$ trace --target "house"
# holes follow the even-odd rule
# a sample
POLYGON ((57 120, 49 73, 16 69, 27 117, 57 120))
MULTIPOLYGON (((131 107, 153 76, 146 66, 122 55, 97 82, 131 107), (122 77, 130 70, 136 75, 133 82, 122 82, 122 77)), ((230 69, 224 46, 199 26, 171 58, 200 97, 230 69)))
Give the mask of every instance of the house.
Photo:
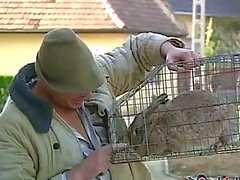
POLYGON ((44 34, 50 30, 61 27, 66 27, 74 29, 87 45, 93 50, 103 52, 108 51, 115 47, 120 45, 126 39, 129 34, 150 31, 172 36, 182 37, 187 35, 187 30, 183 23, 176 18, 171 10, 165 0, 126 0, 122 1, 116 0, 0 0, 0 75, 14 75, 18 70, 23 65, 34 60, 44 34))
MULTIPOLYGON (((240 0, 205 0, 206 33, 205 36, 205 56, 211 56, 217 54, 239 53, 240 49, 240 44, 239 46, 240 38, 240 4, 240 0)), ((192 40, 191 38, 192 34, 192 10, 193 0, 167 0, 169 8, 174 12, 175 16, 183 22, 187 26, 188 32, 188 36, 183 39, 186 44, 190 49, 192 40)), ((191 75, 187 74, 179 74, 179 78, 178 85, 182 84, 182 85, 179 91, 186 90, 190 89, 190 81, 192 80, 186 81, 187 77, 191 75)), ((199 14, 200 10, 201 9, 197 8, 197 13, 199 14)))
MULTIPOLYGON (((240 16, 240 1, 238 0, 205 0, 205 7, 206 23, 206 27, 211 17, 212 19, 214 24, 229 30, 229 27, 238 29, 240 30, 239 20, 240 16)), ((192 6, 193 0, 167 0, 168 3, 170 8, 179 19, 185 23, 188 29, 188 33, 189 35, 187 39, 189 45, 191 40, 192 24, 192 6)))
MULTIPOLYGON (((239 12, 240 5, 240 1, 238 0, 227 0, 229 1, 223 0, 205 0, 205 13, 207 17, 214 17, 219 18, 224 17, 239 18, 240 16, 240 10, 239 12)), ((192 15, 192 0, 181 0, 183 1, 175 0, 167 0, 167 1, 170 5, 174 11, 176 15, 192 15)))

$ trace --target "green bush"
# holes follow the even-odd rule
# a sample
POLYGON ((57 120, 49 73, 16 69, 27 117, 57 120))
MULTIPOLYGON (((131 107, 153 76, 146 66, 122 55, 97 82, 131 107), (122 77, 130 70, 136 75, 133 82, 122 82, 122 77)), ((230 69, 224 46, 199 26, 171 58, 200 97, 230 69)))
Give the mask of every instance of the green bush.
POLYGON ((239 39, 239 33, 240 25, 239 20, 231 21, 225 20, 217 21, 216 19, 210 18, 206 28, 205 50, 206 56, 211 56, 219 54, 232 54, 239 53, 240 46, 239 39))
POLYGON ((1 112, 4 105, 6 101, 8 94, 8 87, 13 78, 13 76, 0 76, 0 112, 1 112))

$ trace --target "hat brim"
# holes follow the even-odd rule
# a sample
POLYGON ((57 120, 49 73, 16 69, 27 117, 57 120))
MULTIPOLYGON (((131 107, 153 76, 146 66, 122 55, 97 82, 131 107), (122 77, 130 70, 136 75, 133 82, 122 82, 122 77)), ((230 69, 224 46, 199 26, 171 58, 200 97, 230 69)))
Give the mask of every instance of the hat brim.
MULTIPOLYGON (((39 79, 43 81, 48 87, 57 92, 69 94, 83 94, 89 92, 95 91, 98 88, 104 83, 105 79, 105 78, 102 72, 99 67, 91 68, 85 73, 85 77, 81 77, 81 74, 79 74, 79 76, 78 80, 70 85, 68 84, 64 84, 63 82, 57 81, 59 82, 48 80, 43 74, 37 61, 35 63, 35 70, 37 75, 39 79)), ((68 80, 71 81, 71 79, 68 80)))

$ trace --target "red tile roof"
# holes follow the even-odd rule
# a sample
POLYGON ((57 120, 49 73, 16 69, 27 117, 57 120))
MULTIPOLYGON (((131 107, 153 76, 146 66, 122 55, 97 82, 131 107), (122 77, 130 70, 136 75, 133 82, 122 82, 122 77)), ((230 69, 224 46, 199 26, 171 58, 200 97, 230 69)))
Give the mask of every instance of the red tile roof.
POLYGON ((171 18, 174 14, 167 14, 159 4, 154 2, 160 0, 0 0, 0 32, 26 32, 28 31, 45 32, 51 29, 62 27, 68 27, 76 30, 83 31, 126 31, 126 32, 131 31, 137 32, 142 31, 151 31, 162 32, 166 34, 182 34, 186 32, 175 22, 173 22, 171 18))
POLYGON ((164 0, 108 0, 115 12, 118 16, 125 24, 128 29, 133 29, 143 31, 147 31, 150 29, 151 31, 160 32, 167 35, 187 35, 186 26, 175 17, 168 3, 164 0))
POLYGON ((103 4, 98 0, 89 0, 67 1, 59 1, 55 2, 50 0, 35 1, 17 0, 0 0, 0 29, 5 30, 31 30, 36 29, 40 30, 56 28, 63 26, 76 29, 109 29, 117 28, 114 23, 108 15, 104 8, 103 4))

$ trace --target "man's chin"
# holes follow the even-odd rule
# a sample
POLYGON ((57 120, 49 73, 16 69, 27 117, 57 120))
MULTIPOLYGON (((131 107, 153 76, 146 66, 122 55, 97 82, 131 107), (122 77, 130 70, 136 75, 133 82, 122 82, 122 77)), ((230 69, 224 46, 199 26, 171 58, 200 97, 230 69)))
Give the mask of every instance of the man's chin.
POLYGON ((83 102, 81 103, 77 103, 71 104, 71 108, 76 109, 78 109, 82 107, 83 106, 83 102))

